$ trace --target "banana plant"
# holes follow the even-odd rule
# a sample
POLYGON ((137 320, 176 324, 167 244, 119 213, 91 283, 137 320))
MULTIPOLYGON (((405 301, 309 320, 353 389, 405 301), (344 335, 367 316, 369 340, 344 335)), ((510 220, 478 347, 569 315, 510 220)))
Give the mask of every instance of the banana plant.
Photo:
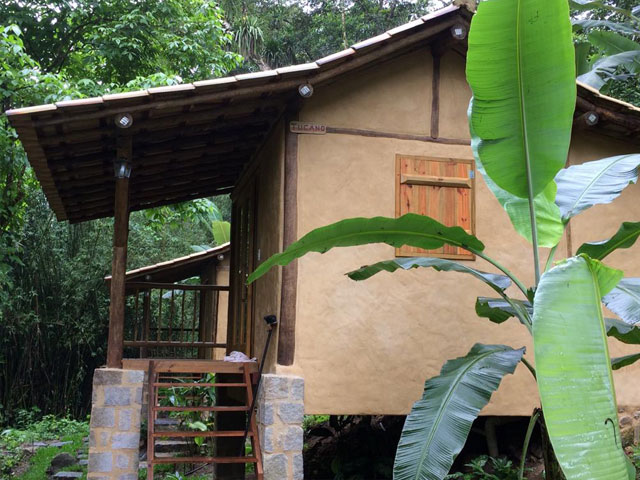
POLYGON ((394 464, 394 480, 444 479, 467 438, 471 425, 505 376, 522 362, 537 380, 546 430, 566 480, 630 480, 635 478, 621 446, 612 370, 637 361, 640 354, 611 360, 608 352, 607 334, 626 343, 639 343, 639 328, 632 324, 640 320, 640 279, 622 279, 622 272, 606 266, 600 261, 619 248, 631 248, 640 234, 639 224, 627 221, 611 239, 581 245, 578 255, 553 265, 557 246, 571 218, 596 205, 613 202, 629 184, 637 182, 640 155, 623 155, 564 168, 569 148, 576 93, 574 52, 567 1, 561 0, 490 0, 480 3, 472 22, 468 40, 467 79, 474 94, 468 111, 472 145, 478 171, 509 216, 516 232, 531 243, 535 284, 529 287, 486 251, 484 242, 460 228, 446 226, 429 217, 411 214, 396 218, 350 218, 312 231, 264 262, 247 279, 251 283, 277 265, 284 265, 311 252, 324 253, 333 248, 376 243, 432 249, 447 245, 465 248, 499 272, 488 272, 449 260, 430 258, 408 258, 384 260, 347 273, 352 280, 361 281, 379 273, 421 268, 472 275, 498 296, 476 298, 476 313, 498 324, 515 317, 532 334, 536 359, 535 367, 521 347, 476 344, 466 355, 446 362, 438 376, 426 380, 423 396, 415 404, 404 425, 394 464), (622 319, 603 319, 602 301, 622 319), (549 247, 548 260, 542 265, 538 247, 549 247), (517 297, 505 292, 510 285, 516 286, 517 297))

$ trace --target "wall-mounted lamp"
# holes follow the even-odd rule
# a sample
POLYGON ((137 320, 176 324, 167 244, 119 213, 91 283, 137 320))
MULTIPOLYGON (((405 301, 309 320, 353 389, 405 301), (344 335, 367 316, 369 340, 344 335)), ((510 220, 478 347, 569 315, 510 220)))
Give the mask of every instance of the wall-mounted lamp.
POLYGON ((114 120, 117 127, 120 128, 127 129, 125 128, 130 128, 133 124, 133 118, 131 114, 127 113, 122 113, 116 115, 114 120))
POLYGON ((462 24, 456 24, 451 27, 451 33, 454 38, 458 40, 463 40, 467 35, 467 27, 462 24))
POLYGON ((114 161, 114 176, 119 179, 125 178, 129 178, 131 173, 131 163, 123 158, 119 158, 114 161))
POLYGON ((314 91, 313 86, 310 84, 302 84, 298 86, 298 91, 301 96, 305 98, 308 98, 312 96, 314 91))

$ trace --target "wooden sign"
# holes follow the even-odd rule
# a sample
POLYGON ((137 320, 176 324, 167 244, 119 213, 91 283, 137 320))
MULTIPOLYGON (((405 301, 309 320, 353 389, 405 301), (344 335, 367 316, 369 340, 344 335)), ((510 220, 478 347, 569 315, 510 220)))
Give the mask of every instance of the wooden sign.
POLYGON ((322 135, 326 134, 326 125, 317 124, 305 122, 292 121, 290 124, 290 130, 292 133, 309 134, 322 135))

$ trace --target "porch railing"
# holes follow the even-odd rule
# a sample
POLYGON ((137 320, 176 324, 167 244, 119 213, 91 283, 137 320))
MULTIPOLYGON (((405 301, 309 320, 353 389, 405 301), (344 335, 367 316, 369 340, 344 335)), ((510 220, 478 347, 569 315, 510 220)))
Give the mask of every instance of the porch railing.
POLYGON ((201 284, 189 285, 166 283, 138 282, 127 282, 127 291, 131 292, 127 306, 124 348, 138 348, 140 357, 207 358, 214 358, 213 349, 226 349, 226 343, 218 341, 219 328, 219 318, 226 318, 226 311, 220 309, 220 293, 229 291, 229 286, 201 284))

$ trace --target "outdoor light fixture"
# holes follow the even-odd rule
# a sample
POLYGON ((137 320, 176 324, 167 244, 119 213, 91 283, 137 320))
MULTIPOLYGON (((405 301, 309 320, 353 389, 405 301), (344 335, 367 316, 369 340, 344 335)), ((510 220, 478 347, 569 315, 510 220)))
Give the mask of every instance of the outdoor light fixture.
POLYGON ((115 123, 117 127, 125 129, 131 127, 133 123, 133 117, 128 113, 122 113, 124 114, 119 114, 115 116, 115 123))
POLYGON ((131 173, 131 163, 123 158, 119 158, 114 161, 114 176, 118 179, 129 178, 131 173))
POLYGON ((451 33, 454 38, 458 40, 463 40, 467 35, 467 29, 464 25, 460 24, 457 24, 451 27, 451 33))
POLYGON ((298 91, 301 96, 305 98, 308 98, 312 96, 314 91, 313 86, 310 84, 302 84, 298 86, 298 91))
POLYGON ((585 116, 585 120, 587 124, 587 125, 592 126, 596 125, 599 120, 599 114, 593 111, 589 111, 585 116))

